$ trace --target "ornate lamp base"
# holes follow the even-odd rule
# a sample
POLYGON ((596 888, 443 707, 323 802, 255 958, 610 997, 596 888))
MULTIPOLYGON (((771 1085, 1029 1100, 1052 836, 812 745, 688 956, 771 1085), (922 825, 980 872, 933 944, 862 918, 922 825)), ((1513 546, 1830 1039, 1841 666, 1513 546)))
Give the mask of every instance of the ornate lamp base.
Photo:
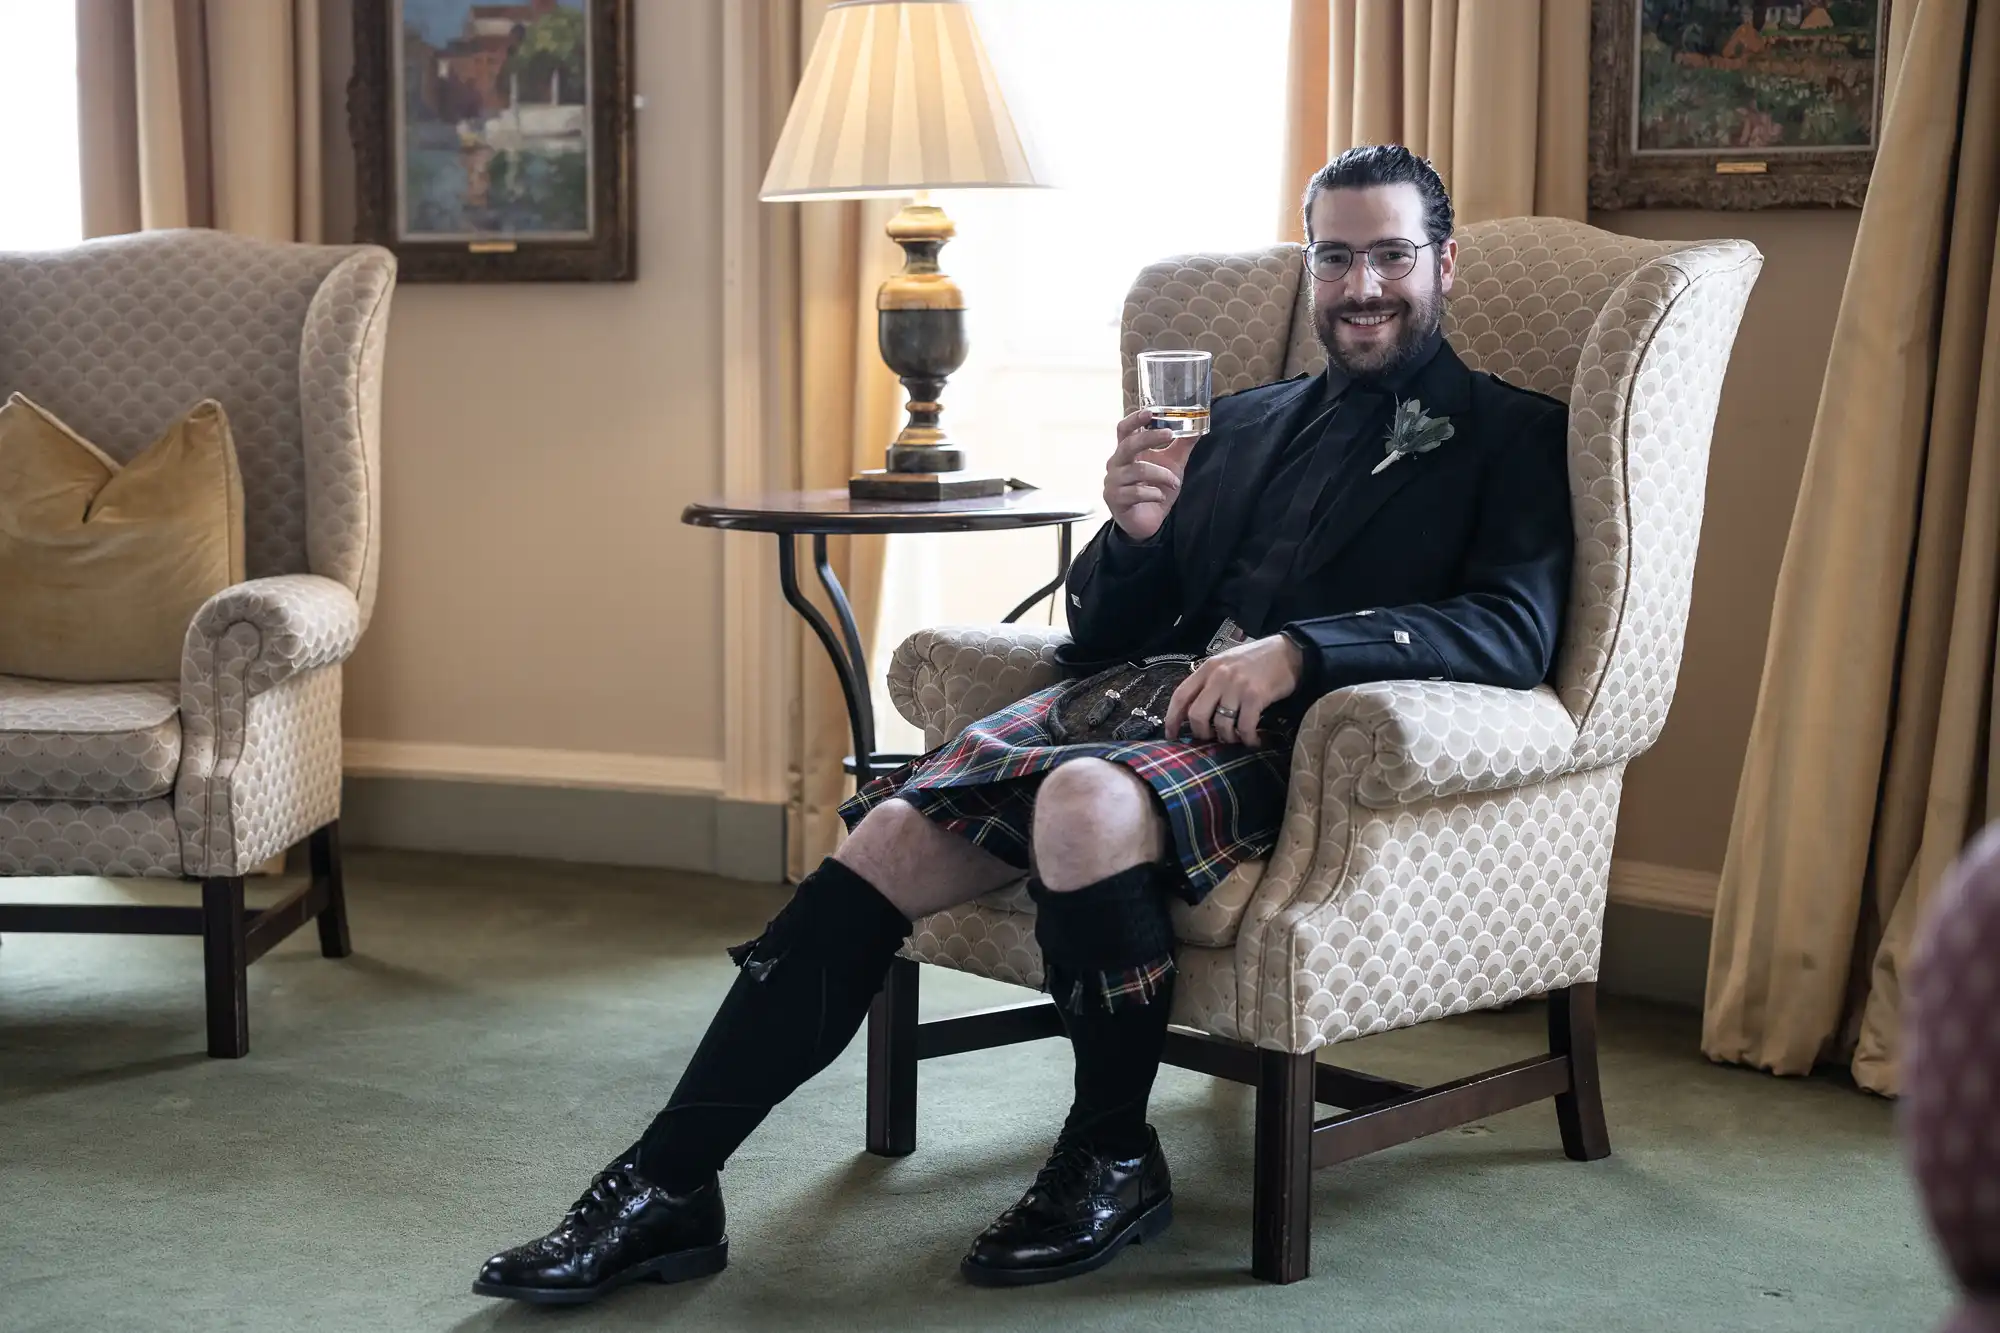
POLYGON ((962 290, 938 268, 937 253, 956 231, 945 213, 919 196, 892 219, 886 231, 905 251, 905 268, 885 281, 878 293, 878 347, 885 363, 898 376, 909 395, 907 423, 887 450, 886 468, 859 473, 849 481, 849 496, 858 499, 929 501, 998 496, 1008 489, 1005 478, 966 472, 963 451, 949 440, 939 425, 940 397, 948 376, 963 364, 967 351, 962 290))

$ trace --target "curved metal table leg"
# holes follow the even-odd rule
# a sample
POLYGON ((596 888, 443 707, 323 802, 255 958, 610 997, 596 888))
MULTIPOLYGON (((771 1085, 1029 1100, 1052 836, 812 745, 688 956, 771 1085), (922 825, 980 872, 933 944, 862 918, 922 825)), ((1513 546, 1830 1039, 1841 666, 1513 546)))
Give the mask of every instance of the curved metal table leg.
POLYGON ((1072 524, 1064 523, 1060 526, 1059 537, 1058 568, 1054 578, 1030 595, 1003 618, 1003 623, 1014 623, 1025 613, 1044 598, 1058 590, 1065 582, 1072 557, 1072 524))
POLYGON ((857 783, 865 783, 872 775, 873 761, 876 756, 871 686, 864 647, 844 589, 829 564, 827 535, 814 533, 812 540, 815 571, 834 608, 856 679, 859 711, 855 713, 856 695, 849 695, 850 713, 853 718, 857 783))
POLYGON ((780 580, 785 599, 808 624, 824 646, 838 676, 847 709, 853 742, 857 781, 864 783, 872 778, 874 749, 872 701, 865 657, 847 599, 827 560, 825 535, 814 535, 815 568, 841 619, 841 636, 823 615, 803 594, 798 581, 796 548, 791 534, 778 535, 780 580))

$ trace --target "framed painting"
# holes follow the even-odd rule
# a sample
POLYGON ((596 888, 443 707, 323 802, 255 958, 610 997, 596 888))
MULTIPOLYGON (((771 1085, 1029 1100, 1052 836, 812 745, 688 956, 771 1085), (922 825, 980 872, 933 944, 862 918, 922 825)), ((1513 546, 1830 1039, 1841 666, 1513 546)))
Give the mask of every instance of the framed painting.
POLYGON ((356 153, 358 237, 393 249, 404 281, 621 281, 636 278, 633 169, 632 0, 519 0, 509 4, 473 0, 353 0, 355 62, 347 108, 356 153))
POLYGON ((1690 207, 1724 209, 1827 206, 1860 207, 1878 144, 1889 0, 1806 0, 1802 4, 1760 0, 1593 0, 1590 136, 1590 205, 1597 208, 1690 207))

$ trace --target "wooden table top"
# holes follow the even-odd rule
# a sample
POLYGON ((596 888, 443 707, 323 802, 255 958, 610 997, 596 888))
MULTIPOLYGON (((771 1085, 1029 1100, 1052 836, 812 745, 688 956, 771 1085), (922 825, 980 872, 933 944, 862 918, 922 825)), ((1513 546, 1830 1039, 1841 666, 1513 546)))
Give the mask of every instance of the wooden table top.
POLYGON ((1022 529, 1079 521, 1102 511, 1098 501, 1056 495, 1037 489, 1014 490, 1001 496, 935 501, 855 500, 843 488, 811 491, 781 491, 746 497, 721 498, 688 505, 681 515, 683 523, 722 529, 801 534, 877 534, 1022 529))

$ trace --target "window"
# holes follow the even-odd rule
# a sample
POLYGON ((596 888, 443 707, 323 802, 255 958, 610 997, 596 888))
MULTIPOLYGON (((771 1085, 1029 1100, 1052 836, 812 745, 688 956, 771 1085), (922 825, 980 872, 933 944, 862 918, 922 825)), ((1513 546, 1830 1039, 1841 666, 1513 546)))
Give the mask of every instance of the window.
POLYGON ((76 18, 72 0, 0 0, 0 52, 10 53, 5 77, 0 79, 0 167, 7 181, 0 193, 0 249, 38 249, 73 244, 82 238, 81 196, 77 130, 76 18))
MULTIPOLYGON (((967 191, 937 196, 958 227, 940 262, 966 291, 971 354, 943 394, 945 427, 976 468, 1026 480, 1055 494, 1096 497, 1122 406, 1118 330, 1125 293, 1143 265, 1181 251, 1253 249, 1276 241, 1289 9, 1287 0, 977 0, 978 20, 1017 117, 1057 190, 967 191)), ((1054 529, 1015 533, 926 535, 891 539, 877 644, 881 663, 900 640, 925 624, 995 621, 1054 573, 1056 537, 1054 529)), ((921 750, 921 736, 898 716, 884 694, 878 696, 878 744, 884 749, 921 750)), ((1059 595, 1023 619, 1062 625, 1059 595)), ((1092 528, 1079 524, 1079 548, 1092 528)))

